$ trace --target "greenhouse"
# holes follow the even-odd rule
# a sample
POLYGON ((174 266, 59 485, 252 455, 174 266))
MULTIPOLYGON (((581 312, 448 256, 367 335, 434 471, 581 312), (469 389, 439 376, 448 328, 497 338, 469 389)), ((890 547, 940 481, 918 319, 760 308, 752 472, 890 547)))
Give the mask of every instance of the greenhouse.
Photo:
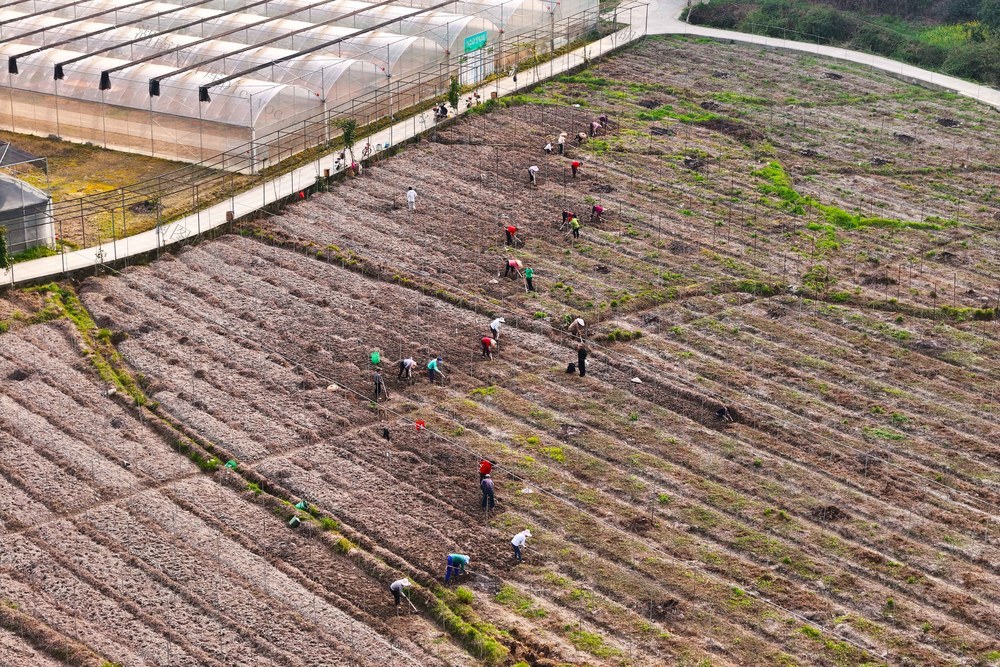
POLYGON ((52 246, 55 242, 51 199, 46 193, 23 181, 6 175, 0 175, 0 225, 5 231, 9 252, 16 253, 38 246, 52 246))
POLYGON ((596 23, 596 2, 573 0, 582 23, 568 35, 567 6, 545 0, 418 0, 371 2, 356 0, 178 0, 174 2, 29 0, 7 4, 0 12, 0 54, 8 60, 8 74, 0 100, 0 128, 94 144, 115 149, 192 162, 211 160, 230 169, 253 171, 330 137, 331 118, 349 116, 364 124, 446 90, 451 75, 471 85, 554 42, 556 28, 562 41, 579 36, 596 23))

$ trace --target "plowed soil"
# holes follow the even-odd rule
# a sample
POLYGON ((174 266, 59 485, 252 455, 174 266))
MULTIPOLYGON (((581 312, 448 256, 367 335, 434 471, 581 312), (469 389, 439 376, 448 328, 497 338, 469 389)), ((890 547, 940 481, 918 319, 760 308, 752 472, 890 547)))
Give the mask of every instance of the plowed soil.
MULTIPOLYGON (((447 553, 469 553, 472 571, 459 580, 474 596, 461 610, 510 650, 507 664, 678 665, 990 665, 1000 656, 998 369, 996 193, 996 118, 972 104, 856 68, 740 46, 653 39, 590 69, 531 91, 514 106, 457 122, 310 200, 122 275, 87 279, 77 292, 98 327, 106 329, 156 414, 240 468, 200 471, 138 410, 106 394, 68 321, 14 327, 0 338, 1 596, 60 634, 123 664, 473 664, 475 651, 423 614, 396 614, 384 582, 358 563, 360 551, 429 588, 442 577, 447 553), (353 556, 327 548, 317 528, 290 529, 236 474, 308 501, 358 544, 353 556), (543 155, 540 147, 563 130, 575 135, 602 111, 615 121, 610 132, 571 146, 566 157, 543 155), (479 457, 494 459, 498 506, 490 515, 480 508, 479 457), (567 322, 586 318, 587 376, 564 372, 578 356, 567 322), (497 315, 506 318, 495 360, 482 359, 477 343, 497 315), (535 268, 535 293, 500 273, 508 257, 535 268), (371 351, 380 350, 390 398, 373 401, 371 351), (398 381, 392 362, 413 355, 421 370, 413 382, 398 381), (532 530, 523 564, 513 563, 509 540, 525 527, 532 530), (562 209, 575 210, 584 224, 579 241, 560 228, 562 209), (422 369, 439 354, 448 382, 432 387, 422 369), (524 246, 507 249, 500 226, 514 222, 524 246), (410 184, 418 191, 417 211, 407 211, 403 194, 410 184), (537 188, 527 185, 530 164, 542 167, 537 188), (603 222, 588 218, 594 202, 607 208, 603 222), (850 225, 826 213, 833 207, 855 217, 850 225), (584 162, 577 179, 568 172, 571 158, 584 162)), ((10 631, 0 635, 0 659, 45 651, 10 631)))

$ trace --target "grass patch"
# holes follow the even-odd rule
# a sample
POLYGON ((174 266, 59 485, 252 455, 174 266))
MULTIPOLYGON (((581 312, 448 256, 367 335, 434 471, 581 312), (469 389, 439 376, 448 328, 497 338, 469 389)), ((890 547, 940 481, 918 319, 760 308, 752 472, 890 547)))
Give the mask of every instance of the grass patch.
POLYGON ((708 122, 713 120, 722 118, 722 116, 711 112, 695 111, 686 112, 678 111, 671 105, 667 104, 647 111, 639 112, 636 116, 637 119, 645 121, 658 121, 666 118, 670 118, 686 124, 692 124, 708 122))
POLYGON ((810 196, 800 194, 795 188, 791 179, 779 162, 772 161, 763 167, 752 171, 751 174, 765 181, 757 187, 759 192, 770 197, 774 197, 781 202, 780 207, 791 213, 799 215, 804 214, 807 208, 811 208, 819 212, 827 224, 844 229, 856 229, 867 227, 898 229, 904 228, 933 231, 956 225, 956 222, 932 218, 922 222, 878 217, 867 217, 860 213, 854 214, 835 206, 824 204, 810 196))
POLYGON ((551 447, 544 447, 540 449, 541 453, 553 460, 559 463, 565 463, 566 460, 564 452, 562 448, 557 446, 551 447))
POLYGON ((621 656, 621 651, 606 645, 605 640, 599 635, 570 625, 566 625, 564 629, 568 632, 567 636, 571 643, 578 649, 600 658, 607 658, 621 656))
POLYGON ((64 317, 72 323, 79 334, 88 353, 87 356, 103 381, 112 387, 132 397, 136 405, 146 405, 148 399, 130 374, 112 342, 113 335, 102 335, 102 330, 97 327, 89 313, 79 300, 75 292, 54 282, 27 290, 45 293, 47 298, 46 306, 35 318, 36 323, 64 317))
POLYGON ((869 439, 878 439, 894 441, 901 441, 906 439, 906 435, 893 430, 881 427, 864 427, 863 430, 864 436, 869 439))
POLYGON ((534 601, 528 596, 521 594, 512 586, 505 584, 497 593, 495 597, 496 601, 510 608, 517 614, 526 618, 544 618, 548 613, 543 609, 535 605, 534 601))

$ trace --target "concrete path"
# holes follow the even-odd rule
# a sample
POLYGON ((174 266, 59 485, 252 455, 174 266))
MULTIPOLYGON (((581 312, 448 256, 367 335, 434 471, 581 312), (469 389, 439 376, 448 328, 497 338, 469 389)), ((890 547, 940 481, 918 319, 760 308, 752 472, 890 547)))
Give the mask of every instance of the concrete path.
MULTIPOLYGON (((1000 90, 911 66, 883 57, 840 48, 690 25, 677 18, 687 5, 687 0, 650 0, 647 7, 631 10, 631 26, 594 43, 541 65, 535 70, 520 72, 518 85, 510 78, 501 79, 477 90, 485 101, 495 91, 500 97, 516 92, 517 88, 551 77, 638 39, 645 34, 671 34, 692 35, 759 45, 763 47, 813 54, 870 66, 909 81, 937 86, 977 100, 1000 110, 1000 90)), ((226 201, 159 228, 100 246, 16 264, 13 270, 0 273, 0 285, 33 282, 57 277, 62 274, 165 248, 225 224, 227 211, 232 211, 237 218, 251 213, 313 184, 326 168, 334 169, 332 154, 226 201)), ((391 126, 359 141, 355 151, 359 153, 368 142, 376 153, 429 129, 434 125, 433 113, 428 111, 391 126)), ((620 12, 617 20, 630 20, 620 12)))

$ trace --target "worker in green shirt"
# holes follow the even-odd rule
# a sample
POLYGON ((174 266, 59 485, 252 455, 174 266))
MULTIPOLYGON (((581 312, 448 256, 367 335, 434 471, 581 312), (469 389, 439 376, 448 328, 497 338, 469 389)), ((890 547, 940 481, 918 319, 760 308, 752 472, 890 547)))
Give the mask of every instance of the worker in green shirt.
POLYGON ((575 215, 570 221, 570 227, 574 238, 579 238, 579 231, 581 227, 581 224, 575 215))
POLYGON ((429 382, 432 384, 440 378, 443 382, 444 373, 440 370, 440 366, 443 362, 442 357, 438 356, 437 358, 430 361, 427 366, 429 382))
POLYGON ((533 278, 534 272, 533 268, 527 267, 524 274, 527 287, 528 291, 535 291, 533 284, 533 278))

